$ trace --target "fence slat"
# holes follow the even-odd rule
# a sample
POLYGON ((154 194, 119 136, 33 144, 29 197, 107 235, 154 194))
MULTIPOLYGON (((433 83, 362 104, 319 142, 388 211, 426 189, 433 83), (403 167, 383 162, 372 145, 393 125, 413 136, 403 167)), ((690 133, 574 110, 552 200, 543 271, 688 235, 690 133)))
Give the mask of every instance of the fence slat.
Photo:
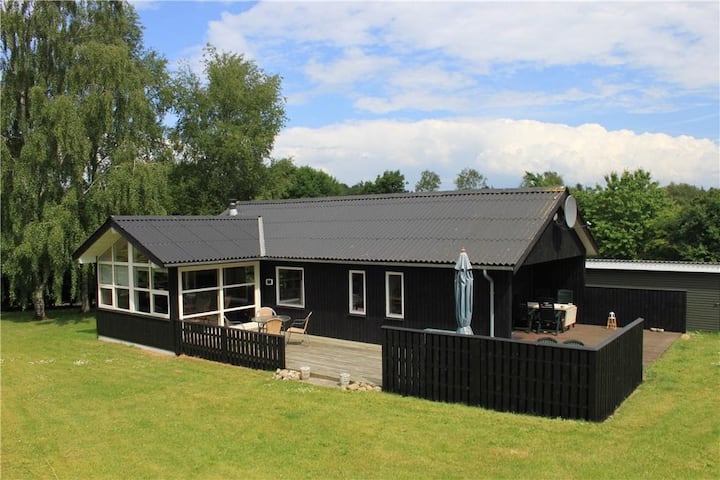
POLYGON ((595 347, 582 347, 557 344, 537 344, 514 340, 387 326, 383 327, 383 391, 433 400, 464 403, 491 409, 544 416, 600 421, 608 417, 642 381, 643 318, 639 318, 595 347))
POLYGON ((264 370, 274 370, 278 368, 285 368, 285 340, 283 336, 196 323, 177 321, 175 328, 177 333, 176 340, 176 353, 229 364, 264 370))

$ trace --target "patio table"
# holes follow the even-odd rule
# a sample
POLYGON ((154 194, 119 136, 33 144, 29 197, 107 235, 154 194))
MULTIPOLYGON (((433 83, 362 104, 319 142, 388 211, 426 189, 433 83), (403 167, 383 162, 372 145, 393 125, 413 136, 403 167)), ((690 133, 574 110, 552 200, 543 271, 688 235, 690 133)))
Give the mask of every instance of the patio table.
MULTIPOLYGON (((576 324, 577 310, 577 306, 571 303, 567 304, 554 303, 554 311, 560 311, 564 313, 563 318, 563 330, 567 330, 570 326, 576 324)), ((527 302, 528 308, 534 310, 539 310, 539 302, 527 302)))
POLYGON ((293 319, 287 315, 274 315, 272 316, 257 316, 252 318, 251 321, 258 323, 258 331, 264 330, 266 324, 269 320, 274 319, 280 319, 283 323, 283 330, 285 329, 285 325, 293 319))

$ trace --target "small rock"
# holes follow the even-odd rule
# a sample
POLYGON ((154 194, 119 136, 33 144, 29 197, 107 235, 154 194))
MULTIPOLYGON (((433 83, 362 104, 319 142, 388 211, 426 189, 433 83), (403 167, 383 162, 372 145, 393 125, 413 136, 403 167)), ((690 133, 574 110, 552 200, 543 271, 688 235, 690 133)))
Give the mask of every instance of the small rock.
POLYGON ((690 335, 686 333, 681 336, 681 339, 685 340, 689 340, 690 339, 690 335))

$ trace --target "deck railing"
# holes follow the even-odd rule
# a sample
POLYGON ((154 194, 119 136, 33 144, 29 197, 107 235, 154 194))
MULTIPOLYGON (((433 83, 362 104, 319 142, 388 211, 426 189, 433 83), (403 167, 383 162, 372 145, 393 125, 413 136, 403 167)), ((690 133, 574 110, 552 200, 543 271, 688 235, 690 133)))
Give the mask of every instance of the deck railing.
POLYGON ((278 368, 285 368, 286 354, 285 336, 204 324, 178 321, 176 325, 176 353, 202 358, 209 360, 263 370, 274 370, 278 368))
POLYGON ((642 381, 643 319, 639 318, 597 346, 587 347, 558 344, 544 344, 505 339, 393 327, 383 327, 383 391, 439 401, 464 403, 495 410, 562 418, 601 421, 607 418, 642 381))

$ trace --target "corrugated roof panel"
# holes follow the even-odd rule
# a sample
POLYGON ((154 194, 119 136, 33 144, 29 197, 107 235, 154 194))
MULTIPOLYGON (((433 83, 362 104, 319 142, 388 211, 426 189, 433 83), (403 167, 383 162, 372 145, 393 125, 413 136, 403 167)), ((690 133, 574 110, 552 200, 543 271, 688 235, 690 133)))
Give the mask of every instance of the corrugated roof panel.
POLYGON ((460 247, 465 247, 475 265, 513 266, 529 252, 540 232, 560 205, 566 191, 560 188, 444 192, 340 197, 275 201, 241 202, 237 204, 239 216, 197 217, 112 217, 114 222, 165 264, 209 262, 259 257, 258 216, 263 218, 267 257, 347 261, 413 262, 454 264, 460 247))
POLYGON ((268 256, 301 256, 308 258, 362 259, 384 261, 453 262, 457 254, 457 244, 482 250, 483 263, 495 265, 511 265, 521 257, 546 221, 549 213, 555 210, 564 189, 519 189, 515 190, 484 190, 469 192, 449 192, 419 195, 384 195, 319 199, 239 203, 238 208, 241 215, 264 216, 266 239, 278 239, 268 243, 268 256), (437 244, 450 244, 451 248, 446 249, 437 244))
POLYGON ((257 219, 218 217, 211 216, 203 217, 146 217, 112 217, 115 224, 165 265, 222 261, 247 258, 255 258, 259 256, 257 219))

